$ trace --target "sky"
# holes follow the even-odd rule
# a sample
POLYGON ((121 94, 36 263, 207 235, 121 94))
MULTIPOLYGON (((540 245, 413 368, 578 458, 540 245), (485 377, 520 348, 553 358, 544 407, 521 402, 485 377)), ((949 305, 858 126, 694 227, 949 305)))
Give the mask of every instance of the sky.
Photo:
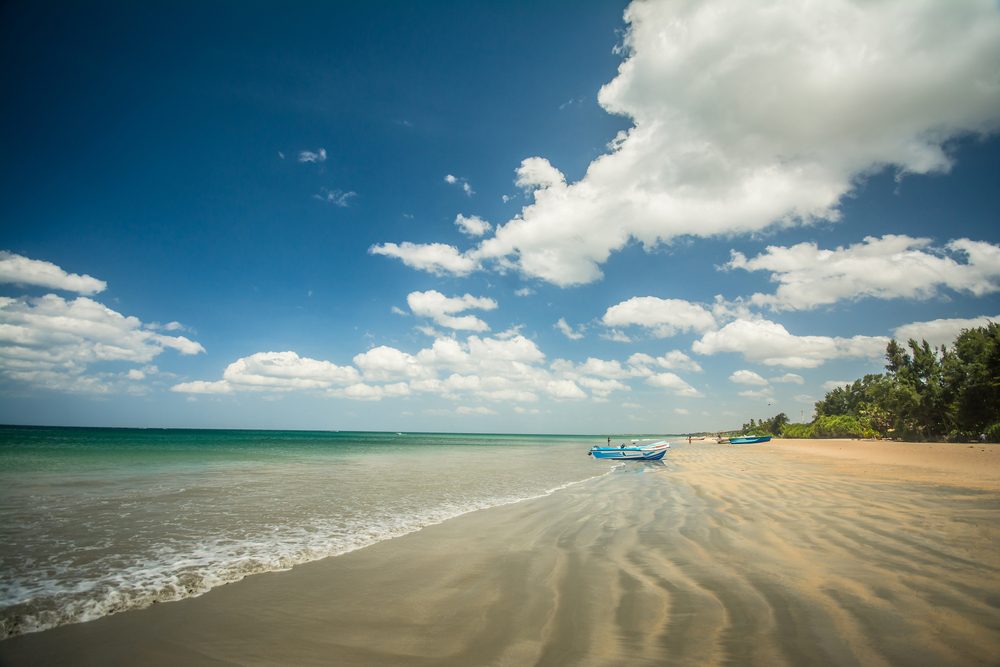
POLYGON ((962 330, 1000 317, 1000 7, 994 0, 663 1, 642 2, 364 3, 6 2, 0 9, 0 304, 0 423, 51 425, 549 433, 679 433, 727 429, 780 412, 805 422, 828 389, 883 369, 885 345, 892 337, 947 344, 962 330))

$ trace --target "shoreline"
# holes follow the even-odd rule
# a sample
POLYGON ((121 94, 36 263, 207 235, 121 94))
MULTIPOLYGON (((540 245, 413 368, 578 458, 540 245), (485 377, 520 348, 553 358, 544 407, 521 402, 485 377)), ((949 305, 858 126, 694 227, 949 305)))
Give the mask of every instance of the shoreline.
POLYGON ((1000 651, 1000 465, 1000 447, 807 440, 740 446, 678 443, 661 467, 637 463, 542 497, 474 512, 347 554, 245 579, 196 597, 0 641, 2 664, 341 664, 345 665, 616 664, 720 664, 733 659, 745 664, 988 664, 1000 651))

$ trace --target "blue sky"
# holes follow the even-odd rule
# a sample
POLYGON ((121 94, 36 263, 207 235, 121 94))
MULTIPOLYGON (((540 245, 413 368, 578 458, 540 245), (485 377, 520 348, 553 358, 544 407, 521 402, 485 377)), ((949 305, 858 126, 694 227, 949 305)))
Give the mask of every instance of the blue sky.
POLYGON ((963 328, 1000 316, 1000 138, 1000 13, 995 2, 747 3, 712 0, 700 3, 305 3, 291 8, 274 3, 6 3, 0 10, 3 90, 0 219, 0 422, 78 425, 550 432, 679 432, 720 429, 781 411, 803 420, 831 385, 880 370, 887 338, 917 336, 944 344, 963 328))

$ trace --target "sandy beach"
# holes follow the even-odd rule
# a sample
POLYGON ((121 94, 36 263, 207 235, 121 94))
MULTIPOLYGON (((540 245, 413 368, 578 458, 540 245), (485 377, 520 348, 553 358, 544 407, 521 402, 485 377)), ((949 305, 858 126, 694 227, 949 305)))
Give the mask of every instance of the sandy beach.
POLYGON ((677 444, 662 465, 632 463, 597 479, 534 500, 476 512, 342 556, 295 567, 291 571, 257 575, 197 597, 13 638, 0 643, 0 663, 7 665, 585 665, 990 665, 1000 657, 1000 446, 933 444, 833 441, 776 441, 767 445, 677 444))

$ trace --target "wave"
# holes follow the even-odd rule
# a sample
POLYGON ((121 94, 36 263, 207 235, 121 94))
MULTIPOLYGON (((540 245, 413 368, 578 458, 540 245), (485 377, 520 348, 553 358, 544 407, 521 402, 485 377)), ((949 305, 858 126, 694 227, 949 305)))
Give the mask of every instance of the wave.
POLYGON ((461 503, 447 502, 415 512, 380 517, 377 521, 344 518, 297 527, 266 525, 256 538, 202 540, 194 547, 179 542, 159 545, 153 558, 129 563, 119 556, 108 556, 94 563, 96 571, 89 579, 79 580, 81 573, 49 568, 50 577, 29 581, 7 580, 0 582, 0 639, 41 631, 63 625, 89 621, 120 612, 145 608, 151 605, 199 596, 216 587, 239 581, 255 574, 287 570, 297 565, 345 554, 474 512, 545 497, 562 490, 600 478, 618 469, 614 466, 600 474, 563 484, 529 495, 489 497, 461 503))

